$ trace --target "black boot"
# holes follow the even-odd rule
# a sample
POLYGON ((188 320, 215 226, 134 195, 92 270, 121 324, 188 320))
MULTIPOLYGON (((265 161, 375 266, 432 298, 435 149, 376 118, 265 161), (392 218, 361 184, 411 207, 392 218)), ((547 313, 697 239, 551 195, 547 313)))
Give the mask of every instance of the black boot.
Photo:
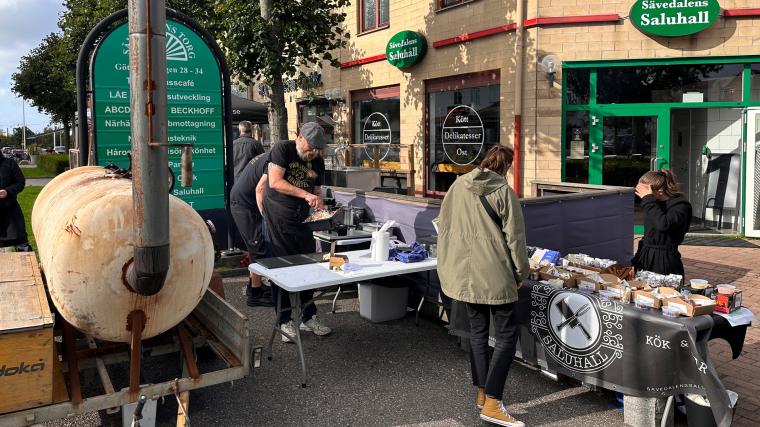
POLYGON ((247 305, 250 307, 272 307, 273 305, 271 296, 271 292, 266 294, 263 287, 253 288, 252 286, 248 285, 246 289, 247 301, 247 305))

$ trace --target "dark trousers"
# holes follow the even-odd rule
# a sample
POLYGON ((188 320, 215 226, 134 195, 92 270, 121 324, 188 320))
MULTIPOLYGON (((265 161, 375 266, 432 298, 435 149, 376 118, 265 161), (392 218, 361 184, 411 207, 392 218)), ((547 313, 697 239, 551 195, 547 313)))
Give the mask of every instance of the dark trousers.
POLYGON ((516 303, 497 305, 474 304, 468 303, 467 308, 471 332, 471 349, 470 356, 473 385, 484 388, 486 395, 501 401, 509 369, 515 354, 519 328, 519 323, 516 303), (492 356, 488 344, 491 315, 493 315, 496 342, 492 356))
MULTIPOLYGON (((301 223, 308 215, 308 207, 292 210, 285 208, 265 199, 263 239, 266 243, 267 256, 283 256, 308 253, 314 252, 316 247, 312 232, 301 223)), ((314 290, 300 292, 301 306, 305 308, 301 320, 306 321, 312 318, 317 312, 316 305, 312 303, 307 306, 304 305, 313 298, 314 290)), ((283 290, 279 324, 286 323, 292 319, 291 303, 288 292, 283 290)), ((276 311, 277 301, 281 289, 272 282, 270 282, 272 288, 273 302, 276 311)))
POLYGON ((230 210, 236 226, 240 234, 243 239, 250 257, 251 261, 265 257, 265 252, 264 243, 262 235, 262 229, 263 217, 259 212, 257 207, 252 207, 234 200, 230 200, 230 210))

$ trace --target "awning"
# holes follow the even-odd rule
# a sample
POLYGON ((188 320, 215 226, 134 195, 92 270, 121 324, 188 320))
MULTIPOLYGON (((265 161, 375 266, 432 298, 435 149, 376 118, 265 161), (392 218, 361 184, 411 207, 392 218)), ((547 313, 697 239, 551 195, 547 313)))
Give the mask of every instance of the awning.
POLYGON ((253 123, 261 124, 268 123, 268 109, 265 104, 254 101, 233 94, 231 95, 232 115, 232 120, 234 125, 244 120, 247 120, 253 123))

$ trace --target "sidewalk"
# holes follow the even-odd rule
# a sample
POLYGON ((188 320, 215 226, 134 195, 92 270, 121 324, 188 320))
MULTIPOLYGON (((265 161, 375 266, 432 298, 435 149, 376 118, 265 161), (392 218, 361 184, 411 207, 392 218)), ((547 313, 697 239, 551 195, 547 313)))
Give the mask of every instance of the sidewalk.
MULTIPOLYGON (((692 278, 706 279, 715 284, 727 283, 735 285, 743 291, 743 305, 751 309, 756 316, 760 315, 760 248, 745 248, 690 246, 680 246, 679 250, 683 257, 687 281, 692 278)), ((710 355, 720 377, 727 389, 735 390, 740 395, 733 426, 760 426, 760 327, 750 327, 747 331, 743 352, 737 360, 731 360, 730 346, 724 340, 715 340, 710 342, 710 355)))

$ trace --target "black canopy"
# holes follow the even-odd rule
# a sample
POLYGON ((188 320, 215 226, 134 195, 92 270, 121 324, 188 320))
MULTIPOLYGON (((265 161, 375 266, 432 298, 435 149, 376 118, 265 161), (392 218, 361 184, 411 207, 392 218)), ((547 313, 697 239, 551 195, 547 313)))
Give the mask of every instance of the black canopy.
POLYGON ((267 106, 264 104, 254 101, 233 94, 231 95, 232 115, 232 120, 234 125, 244 120, 247 120, 253 123, 261 124, 268 123, 267 106))

